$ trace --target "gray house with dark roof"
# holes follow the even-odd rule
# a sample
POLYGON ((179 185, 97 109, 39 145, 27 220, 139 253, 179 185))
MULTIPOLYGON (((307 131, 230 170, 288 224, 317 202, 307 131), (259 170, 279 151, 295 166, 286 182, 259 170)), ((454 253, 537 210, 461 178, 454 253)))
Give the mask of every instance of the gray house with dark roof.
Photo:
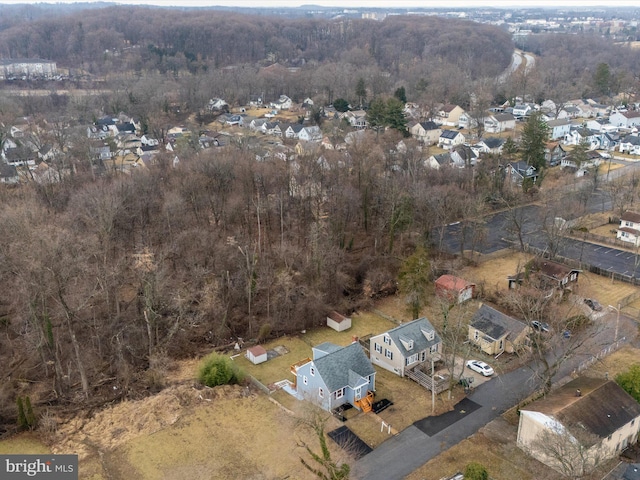
POLYGON ((344 347, 326 342, 313 348, 313 359, 306 359, 291 366, 291 371, 295 376, 295 387, 298 395, 324 409, 330 411, 348 403, 361 410, 370 411, 375 387, 375 370, 366 355, 361 345, 356 342, 344 347))
POLYGON ((442 341, 432 325, 426 318, 422 317, 399 326, 384 333, 370 338, 370 355, 372 363, 404 377, 406 371, 411 369, 439 354, 442 350, 442 341))
POLYGON ((470 323, 468 337, 470 342, 476 345, 484 352, 490 355, 496 355, 503 352, 512 353, 526 345, 527 341, 527 337, 532 329, 524 323, 505 314, 487 305, 483 304, 474 315, 470 323))

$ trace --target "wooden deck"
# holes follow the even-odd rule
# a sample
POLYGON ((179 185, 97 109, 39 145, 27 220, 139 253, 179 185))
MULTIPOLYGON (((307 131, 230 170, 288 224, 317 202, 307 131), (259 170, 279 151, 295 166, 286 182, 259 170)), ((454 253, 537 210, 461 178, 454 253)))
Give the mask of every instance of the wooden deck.
POLYGON ((424 372, 420 365, 410 370, 405 371, 405 375, 419 384, 428 390, 432 391, 435 390, 435 393, 438 394, 447 389, 449 385, 448 375, 436 374, 432 382, 431 375, 424 372))

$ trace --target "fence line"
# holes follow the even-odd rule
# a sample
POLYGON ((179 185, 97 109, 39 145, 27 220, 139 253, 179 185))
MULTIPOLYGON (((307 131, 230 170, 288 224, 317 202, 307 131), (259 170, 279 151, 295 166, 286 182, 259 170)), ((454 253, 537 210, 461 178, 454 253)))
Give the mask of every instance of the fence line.
POLYGON ((372 312, 383 318, 392 322, 398 325, 399 325, 403 322, 391 316, 386 314, 383 312, 377 309, 372 309, 372 312))
POLYGON ((589 367, 599 360, 603 358, 617 350, 627 339, 623 337, 607 347, 604 348, 599 352, 591 357, 591 358, 584 361, 574 370, 574 373, 577 373, 581 372, 589 367))
MULTIPOLYGON (((583 270, 587 270, 592 273, 637 286, 640 285, 640 280, 631 275, 625 275, 602 268, 570 258, 559 255, 555 255, 554 259, 573 268, 578 268, 583 270)), ((547 251, 528 244, 524 244, 524 252, 542 256, 548 257, 547 251)), ((636 299, 639 295, 634 298, 630 298, 636 294, 632 294, 622 299, 630 303, 636 299)), ((513 242, 510 248, 517 250, 519 249, 513 242)), ((620 303, 626 306, 622 301, 620 303)))
POLYGON ((252 375, 248 375, 250 382, 255 386, 261 390, 266 394, 269 396, 272 394, 271 390, 254 377, 252 375))

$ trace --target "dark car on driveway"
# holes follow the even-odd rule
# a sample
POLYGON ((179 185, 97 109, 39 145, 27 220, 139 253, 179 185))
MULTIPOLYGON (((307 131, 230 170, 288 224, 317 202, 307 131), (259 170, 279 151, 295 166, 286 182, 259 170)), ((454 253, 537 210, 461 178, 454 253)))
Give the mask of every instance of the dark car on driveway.
POLYGON ((602 311, 603 307, 602 306, 597 300, 588 298, 584 298, 584 302, 591 310, 596 311, 602 311))

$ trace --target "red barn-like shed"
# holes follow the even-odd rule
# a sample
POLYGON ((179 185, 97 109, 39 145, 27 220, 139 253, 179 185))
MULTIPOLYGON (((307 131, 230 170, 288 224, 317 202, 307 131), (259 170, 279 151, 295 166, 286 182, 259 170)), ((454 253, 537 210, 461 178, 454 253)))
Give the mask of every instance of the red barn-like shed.
POLYGON ((472 298, 474 293, 475 285, 459 277, 447 274, 439 277, 435 282, 436 294, 442 297, 448 298, 451 302, 462 303, 472 298))

